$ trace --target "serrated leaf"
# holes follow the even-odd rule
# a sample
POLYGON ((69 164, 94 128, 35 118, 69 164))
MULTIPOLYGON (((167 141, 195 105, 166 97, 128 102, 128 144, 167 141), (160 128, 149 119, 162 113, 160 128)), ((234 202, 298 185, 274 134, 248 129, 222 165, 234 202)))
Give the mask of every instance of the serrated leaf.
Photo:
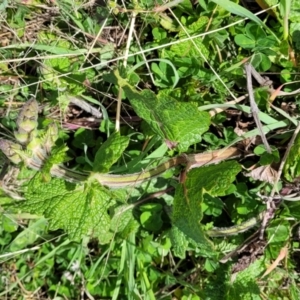
POLYGON ((188 174, 186 182, 192 189, 203 188, 208 193, 212 196, 225 196, 231 183, 235 180, 236 175, 241 171, 241 166, 235 161, 227 161, 216 165, 212 165, 204 167, 192 169, 188 174))
POLYGON ((153 131, 163 138, 168 145, 177 146, 178 150, 182 152, 186 151, 189 146, 201 141, 202 134, 208 130, 210 123, 210 117, 208 113, 199 111, 196 106, 190 103, 176 101, 175 99, 167 95, 157 96, 150 90, 145 90, 141 92, 137 92, 134 88, 126 84, 123 88, 133 107, 136 113, 149 124, 153 131))
MULTIPOLYGON (((44 178, 46 182, 50 181, 50 177, 51 177, 50 173, 53 166, 61 164, 69 160, 69 158, 67 155, 68 147, 64 145, 58 145, 60 146, 55 146, 51 149, 51 153, 50 156, 45 156, 45 160, 44 161, 40 163, 42 166, 41 171, 44 178)), ((40 155, 34 155, 32 156, 32 160, 33 164, 39 164, 38 159, 43 154, 44 150, 40 148, 40 155)))
POLYGON ((226 195, 229 186, 241 169, 240 165, 234 161, 232 162, 225 162, 217 165, 213 165, 196 169, 192 169, 187 175, 185 182, 178 186, 175 193, 172 217, 172 224, 174 228, 172 236, 174 245, 177 249, 178 253, 183 253, 182 246, 175 244, 179 242, 182 245, 186 245, 188 240, 184 241, 184 236, 192 240, 204 251, 208 253, 212 251, 212 246, 205 236, 204 232, 200 224, 203 215, 201 207, 203 200, 203 194, 208 193, 212 196, 222 196, 226 195))
POLYGON ((201 249, 203 251, 208 252, 206 253, 212 252, 212 246, 209 240, 205 236, 203 229, 201 227, 200 223, 202 216, 201 204, 203 200, 203 190, 199 189, 196 191, 189 191, 190 185, 182 184, 176 190, 174 200, 174 204, 172 216, 172 227, 177 228, 177 233, 182 232, 188 239, 192 239, 201 249))
MULTIPOLYGON (((181 259, 185 259, 186 253, 186 251, 188 247, 190 242, 193 243, 193 240, 192 240, 184 234, 185 233, 178 228, 179 227, 173 226, 172 227, 170 233, 169 231, 170 240, 171 238, 172 248, 175 256, 181 258, 181 259)), ((208 252, 212 252, 206 249, 205 252, 210 253, 208 252)))
POLYGON ((43 182, 42 174, 38 173, 29 183, 26 189, 25 195, 26 201, 19 204, 22 210, 37 214, 43 215, 50 220, 50 229, 54 230, 59 229, 63 229, 69 234, 71 239, 78 240, 84 236, 89 235, 98 238, 100 243, 104 244, 109 242, 113 235, 110 231, 110 217, 107 212, 110 206, 114 204, 114 196, 112 192, 96 184, 90 183, 86 185, 78 185, 56 178, 53 179, 48 183, 43 182))
POLYGON ((96 154, 95 159, 93 166, 93 170, 94 172, 98 172, 105 173, 109 171, 111 167, 121 156, 127 147, 129 143, 129 137, 125 136, 120 136, 120 132, 115 132, 105 141, 99 149, 96 154))
MULTIPOLYGON (((227 285, 228 282, 230 277, 230 265, 228 264, 220 264, 217 269, 214 265, 214 261, 213 264, 212 268, 214 269, 214 276, 209 276, 203 291, 205 296, 204 299, 209 300, 218 300, 222 299, 223 300, 227 299, 225 295, 226 295, 227 285)), ((212 261, 207 259, 205 263, 206 268, 211 268, 210 266, 206 266, 212 261)))

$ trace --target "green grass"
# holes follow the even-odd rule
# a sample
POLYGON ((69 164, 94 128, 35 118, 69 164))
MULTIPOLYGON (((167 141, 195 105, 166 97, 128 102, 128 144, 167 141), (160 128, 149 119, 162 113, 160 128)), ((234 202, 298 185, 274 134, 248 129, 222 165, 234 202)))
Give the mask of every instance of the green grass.
POLYGON ((300 213, 298 189, 299 168, 299 94, 291 92, 299 90, 299 5, 297 1, 266 1, 273 12, 256 15, 232 1, 126 1, 98 1, 94 3, 67 0, 22 2, 13 0, 0 3, 0 145, 1 179, 0 200, 0 298, 9 299, 299 299, 298 228, 300 213), (131 174, 154 168, 171 158, 185 157, 192 158, 194 153, 225 153, 229 147, 238 147, 243 155, 216 165, 207 159, 202 166, 179 165, 150 180, 123 188, 102 186, 88 174, 131 174), (210 238, 209 233, 212 227, 228 227, 240 224, 257 215, 275 202, 276 206, 264 232, 264 240, 258 240, 261 226, 236 235, 210 238), (274 86, 261 86, 253 79, 254 96, 259 109, 258 116, 271 149, 269 154, 260 138, 260 132, 251 114, 244 66, 247 61, 263 76, 268 76, 274 86), (53 167, 59 164, 85 175, 80 184, 54 177, 53 167), (247 249, 234 252, 245 244, 247 249))

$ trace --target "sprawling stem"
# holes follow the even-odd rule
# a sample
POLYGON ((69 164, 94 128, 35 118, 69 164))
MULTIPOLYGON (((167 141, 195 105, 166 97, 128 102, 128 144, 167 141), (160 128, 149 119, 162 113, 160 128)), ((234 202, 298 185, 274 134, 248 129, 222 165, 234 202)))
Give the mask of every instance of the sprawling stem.
POLYGON ((61 165, 52 166, 51 173, 54 176, 59 177, 72 182, 80 182, 84 181, 88 178, 97 180, 101 185, 113 188, 120 188, 129 186, 133 186, 160 175, 169 169, 179 165, 186 165, 188 170, 189 169, 215 163, 228 159, 240 156, 241 153, 237 148, 231 147, 226 149, 197 154, 181 155, 170 159, 154 168, 136 173, 120 175, 100 173, 83 173, 71 170, 61 165))

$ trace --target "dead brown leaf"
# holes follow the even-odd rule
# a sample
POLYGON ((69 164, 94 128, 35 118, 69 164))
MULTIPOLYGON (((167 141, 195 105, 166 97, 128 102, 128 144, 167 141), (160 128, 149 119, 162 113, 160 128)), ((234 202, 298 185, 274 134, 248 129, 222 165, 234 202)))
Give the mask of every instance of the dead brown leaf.
POLYGON ((281 249, 279 254, 275 261, 270 265, 262 276, 261 279, 269 274, 277 267, 281 260, 282 260, 287 256, 288 252, 288 247, 287 245, 285 246, 281 249))
POLYGON ((261 166, 252 170, 251 172, 245 174, 246 177, 251 177, 256 180, 268 182, 272 184, 274 184, 277 176, 277 171, 274 169, 269 165, 267 166, 261 166))

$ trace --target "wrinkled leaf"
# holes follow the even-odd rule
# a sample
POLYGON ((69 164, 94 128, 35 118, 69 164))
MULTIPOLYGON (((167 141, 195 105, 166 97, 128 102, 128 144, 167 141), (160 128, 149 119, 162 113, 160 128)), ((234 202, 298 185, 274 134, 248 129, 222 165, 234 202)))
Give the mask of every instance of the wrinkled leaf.
POLYGON ((129 85, 116 74, 118 78, 118 82, 123 88, 133 107, 137 114, 147 122, 151 127, 153 131, 163 138, 168 145, 172 148, 177 147, 179 151, 183 152, 187 150, 189 146, 201 141, 202 134, 207 131, 210 124, 210 118, 208 113, 199 111, 193 104, 186 102, 179 102, 167 95, 162 95, 156 96, 151 90, 145 90, 139 92, 129 85))
POLYGON ((108 208, 114 204, 114 197, 113 193, 102 187, 97 184, 90 183, 86 185, 78 185, 56 178, 47 183, 43 182, 42 174, 38 173, 28 184, 25 194, 26 201, 20 203, 21 210, 42 215, 49 219, 50 225, 50 229, 54 230, 58 229, 62 229, 69 233, 71 239, 78 240, 84 236, 88 235, 98 238, 101 244, 109 242, 113 234, 110 230, 110 217, 108 214, 108 208))
POLYGON ((175 253, 181 257, 184 252, 189 241, 190 240, 197 244, 207 256, 212 249, 212 246, 205 236, 205 235, 200 223, 202 219, 203 214, 202 210, 203 194, 207 193, 213 196, 223 196, 227 194, 228 188, 241 169, 240 165, 234 161, 232 162, 225 162, 215 165, 193 169, 188 173, 185 182, 177 187, 174 199, 174 204, 172 216, 172 238, 175 249, 175 253))
POLYGON ((261 166, 252 170, 250 173, 245 174, 245 176, 250 177, 251 177, 256 180, 268 182, 272 184, 274 183, 277 176, 277 171, 273 169, 270 165, 265 165, 267 166, 261 166))

